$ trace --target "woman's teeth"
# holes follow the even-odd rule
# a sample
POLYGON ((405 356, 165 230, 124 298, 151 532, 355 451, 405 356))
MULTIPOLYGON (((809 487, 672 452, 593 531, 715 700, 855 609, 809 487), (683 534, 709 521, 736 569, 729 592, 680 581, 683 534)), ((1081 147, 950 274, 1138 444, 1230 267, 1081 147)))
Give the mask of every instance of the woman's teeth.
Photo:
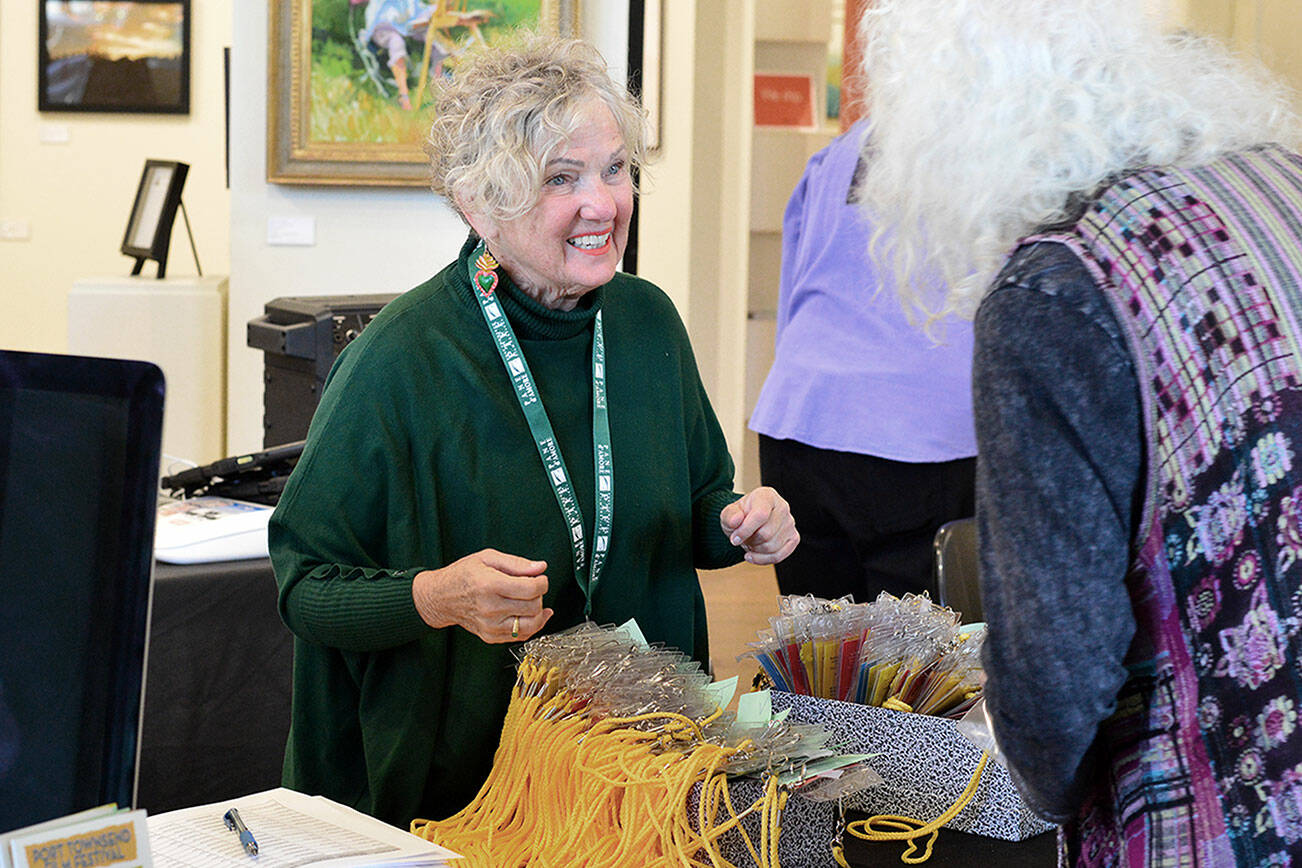
POLYGON ((605 245, 610 237, 610 232, 598 235, 589 235, 579 236, 568 239, 568 243, 580 249, 596 249, 605 245))

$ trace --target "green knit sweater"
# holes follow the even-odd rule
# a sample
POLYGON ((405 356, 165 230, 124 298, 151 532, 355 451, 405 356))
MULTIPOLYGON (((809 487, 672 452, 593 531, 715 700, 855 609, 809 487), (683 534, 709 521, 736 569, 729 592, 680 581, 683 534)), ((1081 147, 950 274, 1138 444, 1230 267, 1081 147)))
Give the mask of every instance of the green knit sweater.
MULTIPOLYGON (((339 357, 314 418, 304 452, 270 522, 270 541, 282 617, 296 636, 292 720, 283 776, 286 786, 331 798, 403 827, 414 817, 443 818, 467 804, 488 774, 514 678, 513 645, 488 645, 460 627, 432 630, 418 616, 411 595, 412 577, 422 569, 438 568, 486 547, 548 563, 549 633, 582 621, 584 597, 574 577, 568 533, 529 430, 465 274, 468 243, 457 262, 389 304, 339 357)), ((497 289, 534 376, 574 484, 591 544, 594 513, 590 359, 593 317, 603 309, 615 490, 613 538, 593 601, 593 621, 616 624, 635 617, 648 639, 679 647, 705 663, 708 651, 705 609, 695 569, 727 566, 742 559, 718 526, 719 512, 739 496, 732 491, 733 465, 698 374, 684 327, 667 296, 646 281, 620 274, 568 312, 548 310, 505 282, 497 289)))

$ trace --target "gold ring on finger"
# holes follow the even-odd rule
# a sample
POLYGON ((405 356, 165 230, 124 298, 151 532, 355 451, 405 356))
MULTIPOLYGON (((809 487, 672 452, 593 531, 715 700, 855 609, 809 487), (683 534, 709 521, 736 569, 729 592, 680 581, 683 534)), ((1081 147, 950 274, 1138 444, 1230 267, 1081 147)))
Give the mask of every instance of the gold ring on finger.
POLYGON ((519 637, 519 623, 520 621, 519 616, 515 616, 513 620, 511 634, 512 639, 519 637))

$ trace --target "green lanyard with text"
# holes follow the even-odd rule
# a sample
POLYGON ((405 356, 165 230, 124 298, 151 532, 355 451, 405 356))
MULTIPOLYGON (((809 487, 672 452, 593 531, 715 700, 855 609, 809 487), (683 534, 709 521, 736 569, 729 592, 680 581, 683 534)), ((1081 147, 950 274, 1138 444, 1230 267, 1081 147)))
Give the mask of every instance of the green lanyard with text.
POLYGON ((562 455, 532 376, 512 328, 494 293, 499 281, 497 263, 481 241, 469 259, 468 272, 483 314, 519 401, 570 534, 576 580, 585 595, 585 617, 591 617, 592 601, 610 541, 613 522, 613 465, 606 395, 605 360, 602 317, 600 310, 595 316, 592 355, 593 431, 597 514, 592 560, 586 582, 583 576, 586 558, 582 515, 562 455))

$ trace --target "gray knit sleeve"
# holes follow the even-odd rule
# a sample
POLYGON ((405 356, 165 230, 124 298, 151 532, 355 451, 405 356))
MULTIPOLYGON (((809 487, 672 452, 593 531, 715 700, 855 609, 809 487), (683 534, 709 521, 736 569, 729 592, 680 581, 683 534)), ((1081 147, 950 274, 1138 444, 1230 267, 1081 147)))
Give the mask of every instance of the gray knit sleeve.
POLYGON ((973 371, 975 419, 979 451, 977 493, 983 607, 990 628, 984 656, 988 679, 986 694, 1000 744, 1028 803, 1045 817, 1060 822, 1073 815, 1094 775, 1102 773, 1091 752, 1100 722, 1112 713, 1126 672, 1123 662, 1136 627, 1125 583, 1143 468, 1142 419, 1135 372, 1113 313, 1081 262, 1064 245, 1040 243, 1016 252, 977 312, 973 371))

